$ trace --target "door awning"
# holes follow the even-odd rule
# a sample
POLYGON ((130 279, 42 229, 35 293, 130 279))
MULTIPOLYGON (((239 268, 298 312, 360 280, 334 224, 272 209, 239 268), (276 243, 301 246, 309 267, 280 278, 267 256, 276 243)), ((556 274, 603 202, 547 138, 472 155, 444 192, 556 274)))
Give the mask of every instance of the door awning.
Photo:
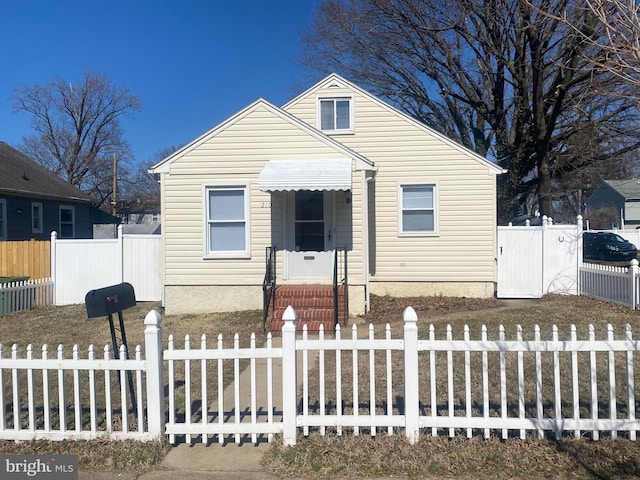
POLYGON ((269 192, 278 191, 287 191, 310 190, 320 191, 329 190, 351 190, 351 159, 326 159, 324 160, 270 160, 260 173, 258 182, 260 190, 269 192))

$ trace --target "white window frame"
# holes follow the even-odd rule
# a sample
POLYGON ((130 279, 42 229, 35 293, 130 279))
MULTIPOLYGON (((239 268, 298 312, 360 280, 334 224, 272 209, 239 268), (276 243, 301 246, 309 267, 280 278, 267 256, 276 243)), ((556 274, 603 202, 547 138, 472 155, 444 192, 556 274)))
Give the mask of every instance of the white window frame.
POLYGON ((43 204, 40 202, 31 202, 31 217, 32 233, 38 234, 43 232, 43 204), (36 217, 35 213, 36 211, 40 213, 36 217), (37 220, 37 225, 35 224, 34 220, 37 220))
MULTIPOLYGON (((439 219, 438 186, 436 182, 398 182, 398 237, 431 237, 439 235, 439 219), (403 223, 404 217, 403 213, 407 210, 403 204, 403 193, 405 187, 419 187, 432 188, 433 204, 431 208, 433 212, 433 230, 415 231, 405 231, 403 223)), ((417 209, 420 210, 430 210, 428 209, 417 209)))
POLYGON ((251 258, 250 233, 250 192, 249 185, 245 184, 213 184, 213 185, 203 185, 203 203, 204 207, 203 214, 203 258, 208 259, 231 258, 251 258), (244 198, 244 218, 230 219, 215 222, 210 219, 210 210, 209 194, 213 191, 242 191, 244 198), (223 223, 227 221, 230 222, 244 222, 245 228, 245 232, 244 249, 232 250, 210 250, 210 226, 214 223, 223 223))
POLYGON ((0 240, 7 240, 7 216, 6 199, 0 199, 0 240))
MULTIPOLYGON (((72 205, 59 205, 59 227, 58 238, 75 238, 75 207, 72 205), (72 233, 70 237, 62 235, 62 224, 63 226, 62 217, 62 210, 71 210, 71 221, 72 233)), ((69 222, 65 222, 66 225, 69 222)))
POLYGON ((339 96, 332 96, 318 97, 316 110, 317 114, 317 125, 319 130, 326 134, 350 134, 354 133, 354 101, 353 96, 347 95, 342 96, 338 95, 339 96), (322 124, 321 103, 327 101, 334 101, 334 127, 337 123, 335 116, 335 102, 340 100, 349 102, 349 127, 347 128, 322 129, 322 124))

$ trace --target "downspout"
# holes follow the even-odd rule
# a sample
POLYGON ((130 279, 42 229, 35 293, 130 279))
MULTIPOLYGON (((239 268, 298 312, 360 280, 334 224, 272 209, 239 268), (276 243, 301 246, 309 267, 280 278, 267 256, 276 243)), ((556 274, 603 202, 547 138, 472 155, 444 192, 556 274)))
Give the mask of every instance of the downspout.
POLYGON ((370 257, 369 226, 369 188, 372 181, 376 178, 373 176, 366 176, 364 203, 363 209, 364 211, 364 237, 365 249, 364 247, 365 255, 365 310, 367 314, 370 310, 370 287, 369 283, 370 271, 370 257))

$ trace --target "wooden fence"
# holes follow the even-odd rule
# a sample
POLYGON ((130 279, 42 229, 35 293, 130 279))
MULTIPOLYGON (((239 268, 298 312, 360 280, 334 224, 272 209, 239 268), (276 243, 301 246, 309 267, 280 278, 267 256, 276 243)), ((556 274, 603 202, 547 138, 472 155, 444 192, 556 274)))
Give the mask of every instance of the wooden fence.
POLYGON ((32 279, 41 279, 51 277, 50 241, 40 241, 32 239, 27 241, 0 241, 0 277, 27 276, 32 279))

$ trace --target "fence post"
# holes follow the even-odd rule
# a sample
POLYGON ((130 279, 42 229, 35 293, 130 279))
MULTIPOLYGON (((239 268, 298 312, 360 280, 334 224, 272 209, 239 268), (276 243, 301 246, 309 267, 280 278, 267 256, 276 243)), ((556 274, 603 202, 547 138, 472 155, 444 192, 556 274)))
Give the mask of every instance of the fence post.
POLYGON ((144 321, 145 329, 145 357, 147 365, 146 377, 147 397, 147 413, 148 431, 149 435, 155 439, 159 440, 163 434, 163 429, 165 418, 164 386, 163 373, 163 361, 161 316, 157 311, 151 310, 146 316, 144 321))
POLYGON ((639 263, 637 259, 633 259, 630 263, 629 270, 631 294, 630 297, 632 304, 630 308, 634 310, 637 309, 638 301, 638 289, 636 285, 638 281, 638 276, 640 272, 639 263))
POLYGON ((57 232, 53 230, 50 235, 50 276, 53 281, 52 290, 52 304, 57 306, 56 291, 57 280, 56 263, 56 246, 57 232))
POLYGON ((283 315, 284 324, 282 328, 282 377, 283 399, 283 443, 287 446, 292 446, 296 444, 297 432, 297 363, 296 340, 296 327, 295 322, 297 315, 294 309, 289 305, 283 315))
POLYGON ((414 444, 418 441, 419 435, 419 412, 418 373, 418 340, 417 317, 415 310, 411 307, 406 307, 403 313, 404 351, 404 360, 405 372, 404 385, 405 383, 404 401, 405 431, 410 443, 414 444))
POLYGON ((582 281, 580 267, 583 262, 583 247, 584 249, 583 240, 583 218, 581 215, 577 215, 576 220, 576 244, 577 248, 576 261, 576 267, 577 295, 580 296, 582 291, 582 281))
POLYGON ((125 282, 124 275, 124 254, 123 231, 123 225, 119 224, 117 228, 118 251, 119 259, 119 264, 118 262, 119 269, 118 276, 121 282, 125 282))

